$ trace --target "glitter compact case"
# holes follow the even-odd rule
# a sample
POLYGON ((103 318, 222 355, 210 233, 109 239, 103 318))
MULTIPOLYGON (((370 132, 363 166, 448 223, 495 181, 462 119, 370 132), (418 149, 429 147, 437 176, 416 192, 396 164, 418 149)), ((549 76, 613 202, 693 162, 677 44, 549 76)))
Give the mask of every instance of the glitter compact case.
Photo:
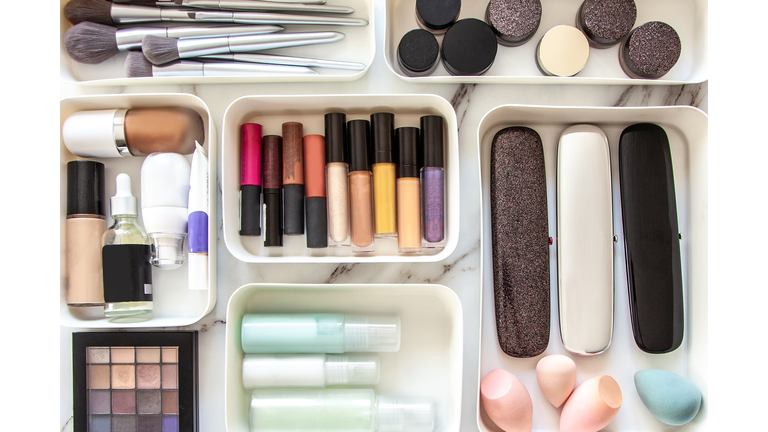
POLYGON ((73 333, 73 370, 74 432, 163 432, 198 431, 198 396, 197 331, 180 332, 91 332, 73 333))

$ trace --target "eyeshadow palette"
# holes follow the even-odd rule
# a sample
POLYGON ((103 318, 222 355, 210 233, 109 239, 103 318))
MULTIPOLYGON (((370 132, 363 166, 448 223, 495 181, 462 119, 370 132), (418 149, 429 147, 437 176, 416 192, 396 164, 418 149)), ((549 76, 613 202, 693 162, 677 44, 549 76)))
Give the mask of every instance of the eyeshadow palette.
POLYGON ((80 432, 172 432, 197 430, 197 332, 139 332, 133 333, 73 333, 74 430, 80 432))

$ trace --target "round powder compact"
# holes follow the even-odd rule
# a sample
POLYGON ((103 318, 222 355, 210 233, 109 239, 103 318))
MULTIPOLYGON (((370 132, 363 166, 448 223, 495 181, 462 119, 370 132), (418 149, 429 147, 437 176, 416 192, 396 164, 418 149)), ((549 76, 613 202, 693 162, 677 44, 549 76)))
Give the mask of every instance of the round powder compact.
POLYGON ((620 42, 630 31, 634 26, 637 14, 637 8, 634 0, 585 0, 580 7, 576 19, 576 26, 583 31, 589 42, 590 46, 601 49, 608 48, 620 42))
POLYGON ((677 33, 672 27, 665 23, 657 21, 653 21, 644 24, 634 29, 620 46, 619 55, 619 60, 622 68, 627 75, 633 78, 644 79, 657 79, 666 74, 678 61, 681 51, 681 42, 677 33))
POLYGON ((490 0, 486 12, 485 20, 492 28, 497 38, 499 44, 506 46, 518 46, 523 44, 532 38, 539 26, 541 20, 542 8, 540 0, 490 0))
POLYGON ((566 77, 575 75, 583 69, 589 57, 590 50, 588 40, 581 31, 574 27, 566 25, 560 25, 549 30, 542 38, 537 47, 537 64, 539 68, 545 75, 566 77))
POLYGON ((436 34, 442 34, 455 23, 459 16, 461 7, 461 0, 416 0, 416 14, 418 23, 421 28, 436 34))
POLYGON ((422 29, 414 29, 404 35, 400 41, 397 51, 397 58, 399 66, 404 73, 409 76, 423 76, 431 74, 436 68, 439 62, 439 45, 435 36, 431 33, 422 29))
POLYGON ((471 17, 457 21, 446 33, 442 42, 441 56, 444 66, 453 75, 480 75, 486 72, 494 62, 498 47, 497 41, 493 31, 485 22, 471 17))

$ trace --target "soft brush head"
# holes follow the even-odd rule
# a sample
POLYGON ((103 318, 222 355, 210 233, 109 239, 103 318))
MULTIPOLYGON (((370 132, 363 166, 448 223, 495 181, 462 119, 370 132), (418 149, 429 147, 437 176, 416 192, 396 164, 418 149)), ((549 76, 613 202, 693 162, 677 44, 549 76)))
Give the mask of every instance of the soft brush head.
POLYGON ((178 60, 180 56, 177 45, 178 40, 174 38, 162 37, 147 35, 142 41, 142 51, 147 59, 154 65, 160 65, 178 60))
POLYGON ((109 25, 114 24, 111 15, 111 9, 112 3, 105 0, 70 0, 65 6, 63 12, 65 17, 73 24, 77 24, 85 21, 109 25))
POLYGON ((96 64, 101 63, 113 57, 119 53, 119 49, 116 42, 116 35, 117 29, 110 26, 89 22, 83 22, 75 25, 66 31, 64 38, 64 45, 65 49, 71 58, 78 62, 88 64, 96 64))
POLYGON ((124 70, 127 77, 149 77, 153 76, 152 65, 145 57, 142 52, 138 51, 129 52, 125 62, 124 70))

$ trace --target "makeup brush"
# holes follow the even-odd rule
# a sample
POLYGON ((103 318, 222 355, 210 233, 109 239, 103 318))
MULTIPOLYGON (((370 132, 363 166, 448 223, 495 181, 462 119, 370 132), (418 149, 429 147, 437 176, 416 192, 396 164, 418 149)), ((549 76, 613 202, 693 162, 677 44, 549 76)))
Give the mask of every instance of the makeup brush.
POLYGON ((140 6, 114 3, 104 0, 70 0, 65 6, 63 10, 65 18, 74 24, 86 21, 108 25, 119 24, 126 24, 157 21, 192 22, 195 18, 186 10, 140 6))
POLYGON ((241 54, 228 54, 208 55, 197 57, 201 59, 222 60, 253 63, 315 67, 319 67, 360 71, 365 69, 366 65, 362 63, 333 60, 307 58, 276 55, 243 53, 241 54))
POLYGON ((189 16, 194 18, 196 22, 221 22, 245 24, 281 24, 329 25, 364 26, 368 25, 368 21, 361 18, 350 18, 327 16, 318 16, 268 13, 245 12, 206 11, 194 12, 189 11, 189 16))
POLYGON ((148 35, 167 37, 183 38, 220 36, 240 34, 262 34, 271 33, 283 30, 283 27, 266 25, 238 26, 207 26, 203 25, 176 27, 138 27, 121 29, 101 24, 86 21, 75 25, 66 31, 64 38, 64 47, 71 58, 81 63, 90 64, 98 64, 116 55, 121 51, 136 49, 141 49, 141 40, 148 35))
POLYGON ((175 5, 179 6, 204 9, 215 10, 244 11, 270 11, 293 12, 328 13, 336 13, 347 14, 355 12, 353 8, 346 6, 318 5, 294 3, 277 3, 269 1, 249 0, 175 0, 175 5))
POLYGON ((141 52, 133 51, 128 53, 125 64, 125 72, 128 77, 199 76, 252 76, 275 75, 281 76, 286 75, 319 75, 313 70, 306 67, 263 64, 255 64, 232 62, 210 62, 182 61, 162 66, 152 65, 141 52))
MULTIPOLYGON (((133 4, 137 5, 152 6, 165 6, 174 4, 174 0, 112 0, 113 3, 133 4)), ((264 0, 273 3, 286 3, 309 4, 325 4, 327 0, 264 0)))
POLYGON ((142 50, 147 59, 155 65, 159 65, 175 61, 181 58, 191 58, 204 55, 231 53, 248 52, 295 46, 337 42, 345 37, 344 33, 335 32, 310 32, 308 33, 284 33, 260 35, 249 35, 191 39, 176 39, 149 35, 144 38, 142 44, 142 50))

